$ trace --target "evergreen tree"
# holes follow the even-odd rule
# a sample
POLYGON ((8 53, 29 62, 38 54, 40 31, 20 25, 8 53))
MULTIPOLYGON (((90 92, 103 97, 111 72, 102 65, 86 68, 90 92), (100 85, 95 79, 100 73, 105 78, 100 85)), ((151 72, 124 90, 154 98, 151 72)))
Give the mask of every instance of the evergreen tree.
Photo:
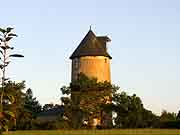
POLYGON ((31 89, 29 89, 31 88, 27 89, 27 92, 26 90, 24 101, 25 101, 24 105, 24 109, 33 114, 34 117, 36 117, 39 112, 40 114, 41 110, 41 106, 39 102, 36 98, 37 97, 33 97, 33 93, 31 89))

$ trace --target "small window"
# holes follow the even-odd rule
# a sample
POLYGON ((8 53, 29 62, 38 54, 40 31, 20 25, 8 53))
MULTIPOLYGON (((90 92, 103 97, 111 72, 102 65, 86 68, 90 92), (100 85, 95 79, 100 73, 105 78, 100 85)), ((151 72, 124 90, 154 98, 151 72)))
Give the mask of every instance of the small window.
POLYGON ((79 64, 78 61, 78 59, 75 59, 74 61, 74 65, 75 69, 77 69, 79 64))
POLYGON ((107 59, 105 59, 105 63, 107 63, 107 59))

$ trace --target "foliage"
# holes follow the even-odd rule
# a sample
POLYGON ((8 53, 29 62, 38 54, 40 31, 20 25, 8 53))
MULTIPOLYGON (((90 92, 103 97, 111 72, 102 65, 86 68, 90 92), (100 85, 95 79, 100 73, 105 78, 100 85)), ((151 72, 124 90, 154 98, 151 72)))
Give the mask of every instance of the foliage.
POLYGON ((25 88, 25 81, 19 82, 21 83, 16 83, 11 81, 7 81, 9 82, 5 83, 4 90, 4 110, 9 110, 13 115, 13 119, 11 118, 9 122, 9 129, 13 130, 18 129, 24 130, 27 129, 31 129, 33 125, 32 121, 34 120, 37 114, 41 111, 41 107, 38 101, 33 96, 32 90, 30 89, 28 89, 25 93, 23 92, 25 88), (5 95, 11 95, 13 99, 13 103, 7 102, 8 100, 7 101, 8 96, 5 95))
POLYGON ((176 117, 177 120, 180 120, 180 111, 178 111, 178 113, 176 117))
POLYGON ((101 119, 101 123, 103 123, 102 115, 105 107, 108 102, 111 103, 111 91, 112 85, 108 82, 98 82, 96 78, 89 78, 83 74, 79 74, 78 80, 71 83, 69 87, 64 86, 61 88, 61 92, 66 96, 62 97, 61 96, 61 101, 62 101, 65 107, 65 116, 73 128, 78 128, 83 127, 84 120, 85 121, 89 122, 87 126, 91 126, 94 118, 99 118, 101 119))
POLYGON ((17 124, 16 129, 24 130, 31 129, 32 129, 33 125, 33 122, 35 118, 36 118, 38 113, 41 112, 41 106, 37 99, 34 96, 33 98, 33 93, 31 89, 29 88, 24 94, 21 98, 21 108, 20 106, 19 111, 17 115, 17 124))
POLYGON ((6 101, 6 97, 8 97, 5 95, 9 95, 13 96, 10 98, 13 98, 13 103, 10 104, 9 102, 6 102, 6 105, 4 102, 4 109, 7 110, 5 109, 9 110, 14 113, 14 119, 9 122, 11 123, 10 126, 11 124, 10 128, 15 127, 16 127, 16 123, 18 119, 18 116, 21 111, 21 106, 23 105, 23 101, 24 93, 22 91, 24 90, 25 86, 25 81, 19 82, 21 83, 16 83, 11 81, 7 81, 9 82, 5 83, 4 90, 4 100, 6 101))
POLYGON ((176 120, 176 115, 177 114, 168 112, 165 110, 163 110, 160 117, 160 121, 172 121, 176 120))
POLYGON ((97 79, 93 78, 89 78, 82 74, 80 74, 77 81, 72 82, 69 87, 63 86, 61 89, 62 94, 65 95, 60 99, 65 107, 65 111, 64 115, 66 119, 69 123, 71 127, 76 128, 84 128, 83 122, 87 120, 88 124, 87 127, 92 124, 92 119, 97 117, 101 118, 101 128, 105 128, 111 125, 112 123, 106 125, 104 124, 109 122, 102 121, 108 117, 103 117, 104 111, 110 117, 112 117, 112 111, 116 116, 114 118, 115 128, 137 128, 158 127, 159 121, 159 117, 154 114, 150 111, 144 108, 143 104, 140 98, 134 94, 131 96, 122 91, 119 91, 119 87, 115 85, 111 85, 110 83, 106 82, 97 82, 97 79))
POLYGON ((176 113, 172 112, 173 113, 169 112, 165 111, 167 110, 163 110, 159 118, 159 125, 156 127, 161 128, 175 128, 180 129, 180 120, 178 114, 179 116, 179 112, 176 116, 176 113))
POLYGON ((114 94, 113 92, 113 109, 117 116, 115 118, 115 127, 120 128, 137 128, 148 127, 152 127, 152 123, 158 122, 157 121, 157 116, 156 116, 150 111, 146 110, 143 106, 141 99, 134 94, 131 96, 128 95, 124 92, 119 93, 115 92, 114 94))
POLYGON ((35 130, 50 130, 65 129, 69 129, 69 126, 67 122, 65 121, 40 121, 34 120, 32 124, 33 125, 32 129, 35 130))
POLYGON ((54 106, 53 104, 45 104, 42 109, 44 112, 49 110, 55 107, 54 106))
POLYGON ((159 124, 159 128, 168 129, 166 128, 171 129, 180 129, 180 120, 169 120, 167 121, 160 121, 159 124))
POLYGON ((31 89, 29 89, 31 88, 27 89, 25 96, 24 102, 25 100, 24 109, 26 110, 31 113, 32 113, 32 114, 34 118, 38 115, 37 114, 41 112, 41 106, 39 102, 36 98, 37 97, 33 97, 33 93, 31 89))
POLYGON ((10 78, 6 78, 6 68, 9 64, 10 63, 9 58, 12 57, 23 57, 23 55, 17 54, 10 54, 10 52, 9 51, 14 49, 14 47, 12 47, 9 45, 9 41, 15 37, 17 37, 17 35, 13 33, 12 32, 13 28, 9 27, 5 28, 7 29, 0 28, 0 51, 1 55, 0 59, 1 61, 0 68, 2 72, 1 83, 1 87, 0 104, 0 133, 1 135, 3 131, 8 131, 8 121, 15 118, 15 116, 8 108, 4 109, 4 104, 13 104, 14 100, 14 99, 13 95, 10 95, 10 92, 6 92, 5 94, 5 84, 9 79, 10 78))
POLYGON ((8 82, 4 84, 4 106, 4 111, 9 110, 13 116, 13 119, 9 117, 10 118, 9 121, 8 126, 10 130, 19 130, 19 129, 23 130, 32 129, 33 125, 33 121, 36 117, 39 112, 41 111, 41 107, 39 103, 33 95, 32 90, 30 89, 28 89, 25 93, 23 92, 25 88, 25 81, 20 82, 18 83, 10 81, 8 81, 8 82), (9 94, 13 100, 13 103, 7 102, 10 100, 7 100, 9 94))

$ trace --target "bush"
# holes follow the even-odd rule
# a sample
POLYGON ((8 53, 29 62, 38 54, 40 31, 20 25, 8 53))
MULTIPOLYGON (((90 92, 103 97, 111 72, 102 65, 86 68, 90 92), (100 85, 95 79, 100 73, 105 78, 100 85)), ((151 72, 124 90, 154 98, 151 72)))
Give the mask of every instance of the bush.
POLYGON ((41 122, 43 121, 39 122, 41 121, 34 121, 33 124, 32 129, 35 130, 49 130, 64 129, 70 129, 69 123, 66 121, 47 121, 41 122))
POLYGON ((160 124, 160 128, 167 128, 176 129, 180 129, 180 120, 175 120, 171 121, 161 121, 160 124))

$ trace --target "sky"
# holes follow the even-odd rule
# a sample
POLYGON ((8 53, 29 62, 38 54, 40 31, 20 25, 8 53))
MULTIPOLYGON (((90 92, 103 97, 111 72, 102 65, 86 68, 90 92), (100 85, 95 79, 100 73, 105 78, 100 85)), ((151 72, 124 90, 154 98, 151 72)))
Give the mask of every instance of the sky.
POLYGON ((106 35, 110 37, 112 41, 108 46, 108 50, 112 57, 111 66, 111 73, 112 83, 120 86, 120 89, 126 92, 130 95, 134 93, 141 98, 143 103, 146 108, 151 110, 158 115, 164 110, 177 113, 180 108, 180 104, 179 100, 180 96, 180 11, 180 0, 89 0, 31 0, 27 1, 23 0, 14 0, 12 1, 1 1, 0 8, 0 27, 5 27, 10 26, 15 28, 15 31, 19 36, 10 43, 16 49, 12 52, 24 54, 24 59, 13 59, 8 69, 7 74, 12 80, 19 81, 26 80, 26 88, 32 88, 35 97, 39 100, 41 104, 50 103, 58 103, 61 95, 60 88, 64 85, 68 85, 71 79, 71 61, 69 57, 89 30, 90 24, 95 35, 106 35))

